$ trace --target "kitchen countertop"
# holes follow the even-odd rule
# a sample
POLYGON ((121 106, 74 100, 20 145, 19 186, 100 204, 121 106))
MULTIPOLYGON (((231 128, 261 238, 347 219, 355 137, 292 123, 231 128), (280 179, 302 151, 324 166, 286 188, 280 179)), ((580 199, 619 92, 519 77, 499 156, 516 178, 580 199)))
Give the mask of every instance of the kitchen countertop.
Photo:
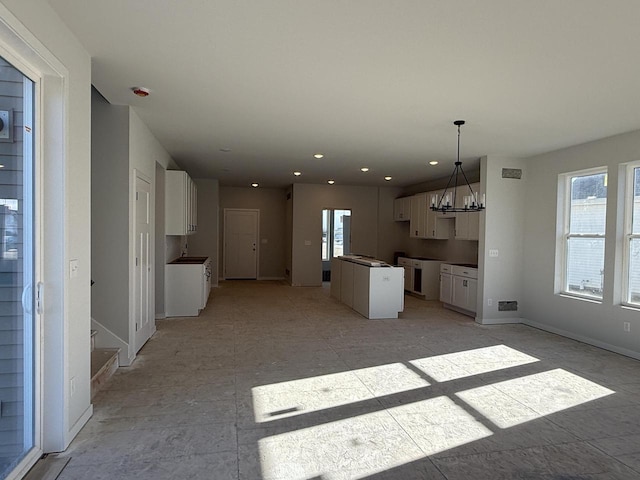
POLYGON ((168 263, 171 264, 203 264, 207 261, 208 257, 189 257, 185 256, 183 257, 179 257, 168 263))

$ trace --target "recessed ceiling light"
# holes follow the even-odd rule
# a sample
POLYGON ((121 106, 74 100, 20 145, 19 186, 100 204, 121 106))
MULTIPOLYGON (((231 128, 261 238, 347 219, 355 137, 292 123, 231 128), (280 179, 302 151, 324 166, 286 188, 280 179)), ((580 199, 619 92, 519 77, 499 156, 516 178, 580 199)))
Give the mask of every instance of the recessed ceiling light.
POLYGON ((4 168, 6 166, 4 164, 0 164, 0 168, 4 168))
POLYGON ((384 179, 385 181, 389 181, 393 179, 392 178, 391 176, 385 176, 384 179))
POLYGON ((324 155, 319 153, 315 154, 314 153, 314 157, 318 159, 320 159, 324 157, 324 155))
POLYGON ((226 153, 227 153, 231 152, 231 148, 227 147, 222 147, 224 148, 220 148, 219 151, 226 153))
POLYGON ((368 172, 369 170, 369 168, 367 167, 362 167, 360 170, 363 172, 368 172))
POLYGON ((259 186, 259 184, 257 183, 252 183, 251 186, 255 188, 259 186))
POLYGON ((336 182, 333 180, 328 180, 327 183, 331 185, 332 185, 336 182))
POLYGON ((440 162, 436 161, 431 161, 430 160, 429 165, 436 165, 440 162))
POLYGON ((300 176, 301 174, 301 172, 299 171, 295 171, 292 173, 296 176, 300 176))

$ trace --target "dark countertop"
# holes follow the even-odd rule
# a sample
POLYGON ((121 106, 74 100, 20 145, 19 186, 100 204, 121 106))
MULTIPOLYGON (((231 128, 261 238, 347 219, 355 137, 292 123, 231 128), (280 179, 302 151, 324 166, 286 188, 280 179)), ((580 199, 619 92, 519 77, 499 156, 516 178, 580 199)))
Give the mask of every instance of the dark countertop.
POLYGON ((202 264, 206 262, 209 257, 189 257, 185 256, 183 257, 179 257, 168 263, 171 264, 202 264))

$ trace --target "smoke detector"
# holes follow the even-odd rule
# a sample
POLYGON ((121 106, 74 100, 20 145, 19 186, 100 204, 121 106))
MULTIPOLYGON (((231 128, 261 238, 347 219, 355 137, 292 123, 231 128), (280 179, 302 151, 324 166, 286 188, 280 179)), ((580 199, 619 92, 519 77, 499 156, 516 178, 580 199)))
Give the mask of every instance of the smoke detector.
POLYGON ((146 97, 150 94, 150 90, 148 88, 142 87, 133 87, 132 90, 134 94, 140 97, 146 97))

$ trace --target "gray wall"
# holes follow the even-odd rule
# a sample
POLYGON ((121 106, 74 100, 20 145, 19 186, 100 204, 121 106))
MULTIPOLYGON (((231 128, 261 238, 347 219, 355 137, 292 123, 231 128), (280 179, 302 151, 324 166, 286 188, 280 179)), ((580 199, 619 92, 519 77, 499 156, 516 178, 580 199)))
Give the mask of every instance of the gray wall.
POLYGON ((194 179, 197 189, 197 221, 198 229, 196 234, 187 237, 189 255, 196 256, 209 256, 212 260, 212 269, 213 273, 212 284, 214 286, 218 285, 218 265, 220 262, 218 258, 219 242, 219 185, 218 180, 212 179, 194 179))
POLYGON ((165 214, 164 210, 165 206, 165 170, 160 164, 156 163, 156 175, 155 196, 156 200, 155 207, 155 300, 155 312, 156 318, 165 318, 164 287, 164 266, 166 262, 165 256, 166 252, 165 243, 165 214))
POLYGON ((524 298, 522 285, 523 279, 524 215, 528 173, 526 167, 530 164, 522 159, 510 159, 490 156, 481 158, 482 171, 481 188, 486 190, 487 209, 480 213, 479 272, 477 321, 484 324, 520 321, 524 298), (515 168, 523 170, 522 179, 502 178, 502 168, 515 168), (498 301, 518 301, 519 311, 498 311, 498 301), (498 250, 498 257, 489 257, 489 249, 498 250), (488 305, 490 298, 492 305, 488 305))
POLYGON ((258 277, 268 279, 280 279, 285 278, 286 224, 286 189, 220 187, 219 199, 220 203, 220 235, 219 276, 223 278, 222 268, 224 251, 224 208, 255 209, 260 210, 260 220, 259 233, 260 237, 258 277))
POLYGON ((368 187, 328 185, 293 184, 292 251, 292 270, 291 283, 295 286, 317 286, 322 284, 322 269, 321 252, 322 224, 321 217, 323 209, 352 209, 351 236, 352 253, 374 256, 378 256, 378 187, 368 187))
MULTIPOLYGON (((621 195, 619 169, 622 163, 640 160, 640 132, 637 131, 569 148, 528 159, 526 200, 524 208, 525 219, 524 240, 523 315, 528 323, 632 356, 640 358, 640 317, 637 310, 621 307, 622 262, 621 257, 623 214, 618 205, 621 195), (556 273, 555 264, 557 245, 556 229, 558 200, 557 195, 559 174, 602 166, 608 166, 608 196, 605 256, 605 285, 602 304, 563 296, 556 293, 556 273), (631 332, 625 333, 623 329, 623 322, 631 322, 631 332)), ((491 204, 487 194, 487 210, 491 204)))
POLYGON ((129 342, 128 320, 129 316, 129 283, 129 144, 129 108, 125 106, 115 106, 108 103, 96 90, 92 88, 91 203, 91 257, 92 279, 96 282, 91 289, 91 316, 126 342, 129 342))

